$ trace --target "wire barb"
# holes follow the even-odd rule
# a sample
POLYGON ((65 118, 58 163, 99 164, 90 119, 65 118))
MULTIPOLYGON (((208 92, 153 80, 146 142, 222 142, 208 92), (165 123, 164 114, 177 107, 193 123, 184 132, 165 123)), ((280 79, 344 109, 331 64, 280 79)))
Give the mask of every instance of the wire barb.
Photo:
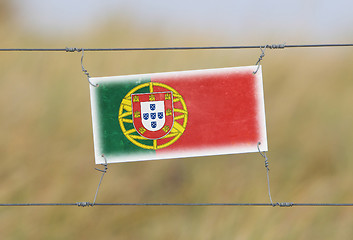
POLYGON ((94 168, 98 171, 102 172, 102 177, 101 175, 100 181, 97 188, 95 195, 94 200, 91 206, 94 206, 95 204, 99 189, 102 182, 104 176, 107 171, 108 167, 108 165, 106 157, 105 158, 104 154, 102 154, 103 159, 104 157, 105 163, 101 165, 105 166, 104 167, 104 169, 103 170, 96 168, 94 168))

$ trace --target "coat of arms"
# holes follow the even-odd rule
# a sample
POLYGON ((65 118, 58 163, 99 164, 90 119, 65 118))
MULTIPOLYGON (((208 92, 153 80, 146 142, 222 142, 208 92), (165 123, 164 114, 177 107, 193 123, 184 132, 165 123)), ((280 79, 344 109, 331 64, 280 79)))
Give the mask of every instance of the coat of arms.
POLYGON ((169 133, 173 126, 174 119, 173 108, 173 100, 172 91, 166 92, 158 92, 139 94, 131 94, 132 104, 133 119, 133 123, 134 127, 139 134, 144 137, 150 139, 159 139, 163 137, 169 133))

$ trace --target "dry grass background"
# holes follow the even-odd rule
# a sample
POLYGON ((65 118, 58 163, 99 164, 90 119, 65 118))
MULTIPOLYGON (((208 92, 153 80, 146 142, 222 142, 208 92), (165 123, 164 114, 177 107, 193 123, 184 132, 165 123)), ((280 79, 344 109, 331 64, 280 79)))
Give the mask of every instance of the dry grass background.
MULTIPOLYGON (((94 170, 93 145, 88 84, 80 69, 80 53, 9 53, 1 52, 0 57, 0 150, 1 154, 0 177, 0 202, 4 203, 92 201, 101 174, 94 170)), ((272 196, 275 201, 344 203, 353 202, 352 181, 353 108, 353 68, 351 67, 353 52, 350 48, 303 49, 268 50, 263 62, 263 73, 271 175, 272 196)), ((99 207, 89 208, 67 207, 0 207, 0 239, 351 239, 353 232, 352 208, 339 207, 307 207, 285 208, 253 207, 99 207)), ((251 154, 118 164, 111 164, 101 187, 97 202, 268 202, 266 176, 262 157, 257 153, 251 154)), ((93 76, 104 76, 250 65, 256 63, 260 50, 228 51, 210 51, 85 53, 84 65, 93 76)), ((103 27, 99 32, 90 33, 71 41, 38 36, 22 30, 8 30, 14 27, 3 18, 0 25, 1 47, 109 47, 191 45, 217 45, 217 38, 210 36, 183 35, 172 41, 166 38, 158 29, 142 31, 126 20, 103 27)))

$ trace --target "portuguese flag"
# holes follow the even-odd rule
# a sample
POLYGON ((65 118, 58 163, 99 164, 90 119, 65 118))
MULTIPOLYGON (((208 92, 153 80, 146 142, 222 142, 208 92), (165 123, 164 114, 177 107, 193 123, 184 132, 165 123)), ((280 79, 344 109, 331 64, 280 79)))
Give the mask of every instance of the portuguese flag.
POLYGON ((90 82, 99 86, 90 86, 94 143, 96 164, 103 164, 106 158, 108 163, 175 158, 251 152, 257 152, 257 144, 261 141, 261 150, 267 151, 267 145, 263 89, 261 67, 256 74, 252 73, 258 66, 241 67, 161 73, 108 77, 91 78, 90 82))

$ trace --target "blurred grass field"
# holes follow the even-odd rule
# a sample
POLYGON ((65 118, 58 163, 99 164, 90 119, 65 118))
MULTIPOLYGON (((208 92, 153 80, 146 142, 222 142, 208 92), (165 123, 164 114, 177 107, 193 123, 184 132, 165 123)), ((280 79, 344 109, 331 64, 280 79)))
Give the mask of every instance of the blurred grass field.
MULTIPOLYGON (((93 142, 90 110, 89 87, 80 67, 80 53, 32 53, 0 52, 0 123, 1 181, 0 203, 65 202, 92 201, 101 174, 94 170, 93 142)), ((338 203, 353 202, 352 181, 353 108, 353 71, 352 66, 353 48, 322 48, 318 49, 300 49, 268 50, 263 61, 263 72, 269 152, 272 197, 275 202, 321 202, 338 203)), ((68 207, 0 207, 0 239, 350 239, 353 234, 352 208, 340 207, 299 207, 291 208, 249 207, 92 207, 88 208, 68 207)), ((116 164, 109 165, 96 202, 268 202, 266 175, 263 159, 258 153, 250 154, 116 164)), ((261 50, 227 50, 223 51, 120 52, 85 52, 84 66, 92 76, 106 76, 252 65, 257 61, 261 50)), ((55 47, 134 47, 218 45, 219 41, 215 36, 182 35, 172 41, 164 36, 158 29, 145 31, 135 28, 133 23, 126 20, 121 24, 104 26, 99 32, 87 34, 69 41, 34 35, 26 31, 14 29, 10 22, 0 21, 1 48, 22 47, 36 48, 55 47)))

